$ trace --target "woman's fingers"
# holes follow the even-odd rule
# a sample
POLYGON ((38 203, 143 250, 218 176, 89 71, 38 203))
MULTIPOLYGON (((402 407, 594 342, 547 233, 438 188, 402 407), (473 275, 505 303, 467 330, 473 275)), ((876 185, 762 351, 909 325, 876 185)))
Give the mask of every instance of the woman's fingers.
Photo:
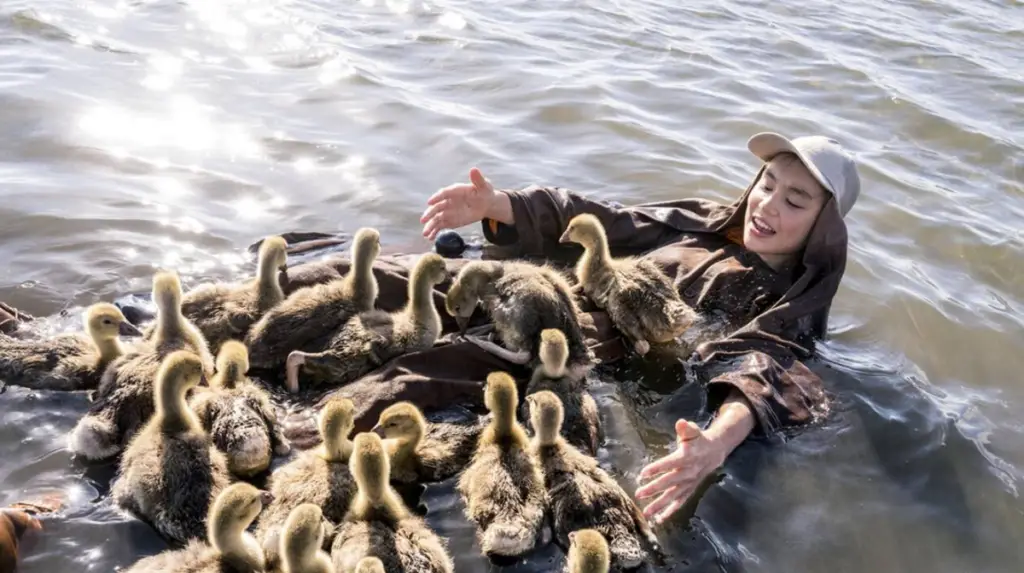
POLYGON ((430 196, 427 200, 427 205, 432 205, 439 202, 456 198, 457 196, 464 195, 465 193, 473 188, 472 184, 462 183, 456 183, 440 189, 430 196))
POLYGON ((660 524, 665 521, 686 504, 692 494, 692 488, 690 488, 686 491, 681 491, 676 494, 671 502, 659 513, 653 518, 654 524, 660 524))
POLYGON ((681 463, 686 451, 685 443, 681 443, 676 450, 669 454, 644 467, 639 474, 639 481, 644 482, 651 479, 661 473, 671 470, 676 469, 681 463))
POLYGON ((662 491, 686 482, 692 480, 692 471, 689 466, 685 466, 674 471, 668 472, 661 475, 652 481, 644 485, 636 490, 635 495, 638 499, 648 498, 653 496, 662 491))
POLYGON ((424 227, 423 236, 427 239, 433 241, 438 233, 442 230, 447 227, 445 220, 446 219, 444 215, 439 215, 430 220, 424 227))
POLYGON ((664 492, 656 499, 645 507, 642 510, 645 517, 649 519, 658 514, 668 507, 682 492, 683 487, 677 486, 664 492))
POLYGON ((421 216, 420 221, 422 223, 426 223, 438 215, 443 213, 443 211, 449 207, 451 202, 445 199, 440 200, 440 201, 430 204, 421 216))

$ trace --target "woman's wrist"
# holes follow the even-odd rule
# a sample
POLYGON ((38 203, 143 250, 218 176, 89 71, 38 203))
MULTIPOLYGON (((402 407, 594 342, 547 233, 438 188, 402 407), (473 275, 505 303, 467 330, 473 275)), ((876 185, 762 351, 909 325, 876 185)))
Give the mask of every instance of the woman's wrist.
POLYGON ((715 445, 721 463, 749 436, 756 424, 756 419, 752 407, 744 396, 737 389, 733 391, 719 409, 715 418, 705 432, 705 436, 715 445))
POLYGON ((485 213, 484 217, 507 225, 514 225, 514 216, 509 195, 505 191, 496 190, 485 213))

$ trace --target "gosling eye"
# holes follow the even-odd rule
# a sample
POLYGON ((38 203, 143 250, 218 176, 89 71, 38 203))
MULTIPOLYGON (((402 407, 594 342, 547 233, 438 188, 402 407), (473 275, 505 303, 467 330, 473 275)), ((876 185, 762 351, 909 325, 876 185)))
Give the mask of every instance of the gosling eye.
POLYGON ((112 323, 113 322, 109 319, 104 319, 103 322, 104 325, 111 325, 112 323))

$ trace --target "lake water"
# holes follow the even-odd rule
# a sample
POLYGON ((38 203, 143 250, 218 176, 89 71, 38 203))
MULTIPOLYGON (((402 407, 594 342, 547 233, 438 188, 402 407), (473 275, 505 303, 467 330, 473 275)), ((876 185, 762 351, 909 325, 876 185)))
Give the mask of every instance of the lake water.
MULTIPOLYGON (((43 317, 148 287, 155 266, 175 266, 189 285, 250 272, 245 246, 263 235, 297 229, 331 231, 377 225, 387 243, 427 249, 418 221, 426 196, 478 166, 499 186, 552 183, 628 204, 691 195, 731 201, 758 167, 745 148, 746 137, 761 130, 836 136, 858 155, 863 183, 862 197, 850 216, 851 258, 816 365, 836 401, 828 421, 777 444, 749 442, 736 451, 691 518, 664 532, 678 571, 928 572, 1019 571, 1024 553, 1024 383, 1024 5, 1015 0, 806 2, 668 1, 543 2, 240 0, 6 0, 0 17, 0 299, 43 317)), ((84 468, 64 450, 64 437, 87 406, 85 396, 9 390, 0 397, 0 505, 55 490, 69 493, 69 506, 26 542, 22 572, 111 571, 164 548, 150 529, 115 512, 105 496, 111 468, 84 468)), ((601 460, 629 485, 644 462, 666 451, 672 417, 698 401, 692 387, 655 405, 641 405, 607 381, 596 388, 612 439, 601 460)), ((445 484, 428 488, 429 520, 449 541, 461 572, 494 571, 478 554, 456 498, 445 484)), ((559 565, 561 553, 550 549, 504 571, 550 571, 559 565)), ((42 328, 78 327, 73 317, 44 322, 42 328)))

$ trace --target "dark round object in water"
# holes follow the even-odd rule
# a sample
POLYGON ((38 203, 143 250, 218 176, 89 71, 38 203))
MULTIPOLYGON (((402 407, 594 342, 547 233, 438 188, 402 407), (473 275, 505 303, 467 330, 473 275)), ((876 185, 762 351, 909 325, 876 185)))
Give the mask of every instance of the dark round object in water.
POLYGON ((129 322, 136 326, 153 319, 155 315, 146 309, 133 305, 129 302, 115 301, 115 306, 118 306, 128 321, 129 322))
POLYGON ((445 230, 438 234, 435 240, 435 249, 438 255, 448 258, 455 258, 460 256, 465 250, 467 245, 464 239, 455 230, 445 230))

